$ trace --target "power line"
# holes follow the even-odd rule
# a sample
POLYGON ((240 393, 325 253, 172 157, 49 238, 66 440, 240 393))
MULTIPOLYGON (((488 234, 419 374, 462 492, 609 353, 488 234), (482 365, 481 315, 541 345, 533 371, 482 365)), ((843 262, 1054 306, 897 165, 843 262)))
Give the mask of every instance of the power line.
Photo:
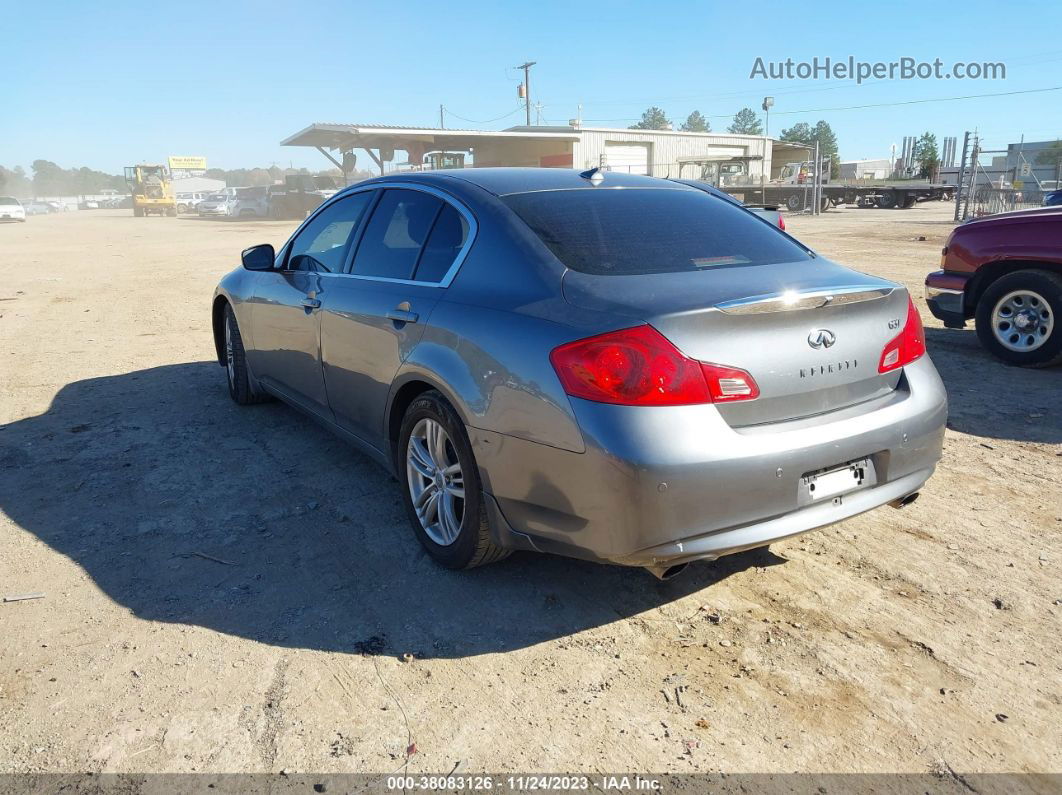
POLYGON ((523 110, 525 108, 522 105, 517 107, 513 110, 505 114, 492 119, 484 120, 475 120, 463 117, 453 112, 448 108, 444 108, 445 114, 452 117, 468 123, 479 124, 489 124, 509 117, 523 110))
MULTIPOLYGON (((637 99, 593 101, 583 103, 595 106, 620 106, 645 102, 694 102, 745 96, 759 96, 764 93, 764 89, 770 87, 772 95, 808 93, 863 87, 901 82, 903 77, 872 81, 848 81, 827 86, 806 87, 807 81, 789 83, 769 86, 765 83, 754 89, 711 94, 705 94, 637 99)), ((1062 59, 1062 50, 1054 50, 1043 53, 1035 54, 1026 54, 1016 57, 1004 57, 1007 66, 1029 62, 1038 64, 1055 62, 1062 59)))
POLYGON ((830 108, 818 108, 796 111, 788 111, 776 112, 776 115, 791 115, 801 113, 810 113, 887 107, 938 102, 956 101, 970 99, 1009 96, 1062 90, 1062 86, 1045 88, 1012 91, 938 98, 911 100, 887 103, 880 103, 830 108))
MULTIPOLYGON (((946 97, 858 105, 785 111, 775 111, 775 115, 793 115, 811 113, 829 112, 901 106, 907 105, 955 101, 980 98, 998 97, 1049 92, 1062 90, 1062 86, 1046 88, 946 97)), ((641 117, 629 118, 591 119, 583 119, 589 122, 627 121, 638 121, 641 117)), ((733 114, 712 114, 705 118, 732 118, 733 114)))

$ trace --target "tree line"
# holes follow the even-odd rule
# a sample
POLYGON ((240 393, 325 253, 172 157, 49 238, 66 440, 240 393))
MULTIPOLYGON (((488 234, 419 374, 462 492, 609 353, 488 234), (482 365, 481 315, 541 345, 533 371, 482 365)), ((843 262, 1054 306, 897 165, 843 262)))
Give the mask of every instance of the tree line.
MULTIPOLYGON (((840 163, 838 141, 828 122, 820 120, 813 125, 806 122, 799 122, 787 129, 783 129, 777 138, 782 141, 802 144, 813 148, 818 143, 821 156, 831 161, 831 177, 838 177, 840 173, 840 163)), ((916 139, 912 153, 912 160, 917 166, 916 176, 923 179, 935 178, 941 164, 940 153, 936 135, 927 131, 916 139)), ((759 116, 753 109, 746 107, 736 112, 726 130, 730 134, 765 135, 759 116)), ((642 114, 642 118, 628 129, 655 130, 671 130, 675 127, 663 109, 653 105, 642 114)), ((1056 170, 1056 180, 1062 179, 1062 141, 1056 141, 1049 147, 1039 152, 1034 160, 1037 165, 1050 166, 1056 170)), ((679 126, 679 130, 689 132, 711 132, 711 126, 707 118, 698 110, 693 110, 679 126)))
MULTIPOLYGON (((818 143, 821 156, 831 161, 831 176, 837 177, 840 172, 837 137, 826 120, 820 120, 813 126, 805 122, 799 122, 787 129, 783 129, 777 138, 783 141, 802 144, 813 148, 818 143)), ((752 108, 744 107, 735 114, 726 129, 727 133, 764 136, 764 129, 759 116, 752 108)), ((657 130, 675 129, 673 123, 661 108, 653 105, 644 112, 640 120, 628 129, 657 130)), ((679 126, 679 130, 689 132, 711 132, 711 126, 707 118, 698 110, 693 110, 679 126)))
MULTIPOLYGON (((115 190, 121 193, 129 192, 124 174, 110 174, 85 167, 64 168, 49 160, 38 159, 32 162, 29 173, 20 165, 10 169, 0 166, 0 193, 20 198, 58 196, 74 196, 98 194, 106 190, 115 190)), ((342 173, 338 168, 321 171, 311 171, 305 168, 281 168, 274 165, 268 168, 209 169, 204 173, 207 177, 224 181, 229 186, 266 186, 282 180, 288 174, 325 174, 341 178, 342 173)), ((351 175, 354 180, 371 176, 367 171, 351 175)))

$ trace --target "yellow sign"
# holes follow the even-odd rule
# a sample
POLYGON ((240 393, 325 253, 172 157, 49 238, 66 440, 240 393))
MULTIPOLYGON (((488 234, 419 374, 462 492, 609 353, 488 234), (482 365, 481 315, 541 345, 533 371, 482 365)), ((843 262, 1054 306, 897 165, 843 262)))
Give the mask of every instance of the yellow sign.
POLYGON ((206 170, 206 158, 198 156, 169 156, 168 163, 171 170, 175 170, 179 169, 186 170, 206 170))
POLYGON ((1019 190, 1023 188, 1024 184, 1023 180, 1014 180, 1012 184, 1013 188, 1019 190))

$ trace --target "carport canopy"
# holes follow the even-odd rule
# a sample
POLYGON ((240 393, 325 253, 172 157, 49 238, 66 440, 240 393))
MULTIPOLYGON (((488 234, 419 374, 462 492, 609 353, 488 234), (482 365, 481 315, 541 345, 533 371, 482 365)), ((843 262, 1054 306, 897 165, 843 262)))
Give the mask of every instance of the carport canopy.
POLYGON ((394 160, 395 150, 407 151, 409 163, 421 166, 425 153, 437 151, 462 151, 474 153, 477 146, 502 143, 579 141, 579 131, 491 131, 406 127, 387 125, 316 123, 280 142, 284 146, 303 146, 316 148, 343 171, 342 153, 360 149, 365 150, 384 174, 384 163, 394 160), (340 153, 339 160, 331 152, 340 153))

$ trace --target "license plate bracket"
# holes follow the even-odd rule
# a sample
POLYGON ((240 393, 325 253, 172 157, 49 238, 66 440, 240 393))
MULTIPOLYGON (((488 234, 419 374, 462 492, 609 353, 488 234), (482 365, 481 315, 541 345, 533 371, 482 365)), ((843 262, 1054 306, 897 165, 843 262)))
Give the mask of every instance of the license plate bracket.
POLYGON ((802 476, 800 486, 802 503, 820 502, 827 499, 834 498, 874 485, 876 481, 876 473, 871 458, 864 458, 841 465, 809 473, 802 476))

